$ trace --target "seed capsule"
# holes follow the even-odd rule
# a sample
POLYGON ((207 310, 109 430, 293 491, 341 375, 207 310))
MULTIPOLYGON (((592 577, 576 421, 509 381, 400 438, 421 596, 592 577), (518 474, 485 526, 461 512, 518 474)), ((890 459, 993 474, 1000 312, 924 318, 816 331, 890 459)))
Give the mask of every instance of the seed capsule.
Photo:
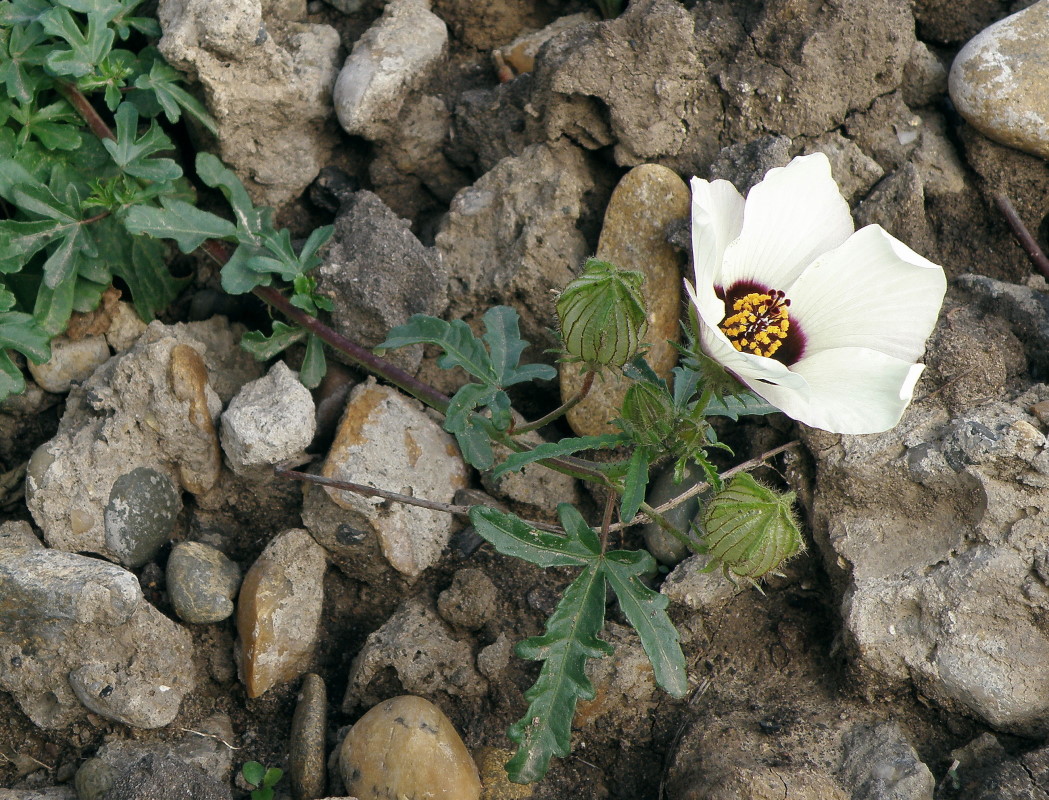
POLYGON ((710 567, 722 565, 725 570, 741 577, 756 580, 776 570, 780 565, 803 549, 804 545, 792 508, 794 493, 780 494, 761 484, 745 471, 733 477, 727 486, 708 503, 703 513, 704 543, 711 558, 710 567))
POLYGON ((592 366, 623 366, 637 353, 647 329, 647 316, 640 288, 644 279, 640 272, 621 270, 611 264, 591 258, 587 261, 582 275, 570 282, 557 300, 556 309, 560 320, 562 337, 567 353, 572 357, 592 366))

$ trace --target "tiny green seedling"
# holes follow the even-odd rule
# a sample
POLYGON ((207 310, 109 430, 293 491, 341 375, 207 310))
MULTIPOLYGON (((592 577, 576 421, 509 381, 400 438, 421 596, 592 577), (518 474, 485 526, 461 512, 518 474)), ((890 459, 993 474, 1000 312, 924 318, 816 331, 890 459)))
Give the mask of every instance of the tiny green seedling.
POLYGON ((273 787, 280 781, 284 773, 280 768, 273 767, 267 768, 257 761, 249 761, 242 766, 241 773, 245 781, 252 789, 251 796, 252 800, 272 800, 274 793, 273 787))

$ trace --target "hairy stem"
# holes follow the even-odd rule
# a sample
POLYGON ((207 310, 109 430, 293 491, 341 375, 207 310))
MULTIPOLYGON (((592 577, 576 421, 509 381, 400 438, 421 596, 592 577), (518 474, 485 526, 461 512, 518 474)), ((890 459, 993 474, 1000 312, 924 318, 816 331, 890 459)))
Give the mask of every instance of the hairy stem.
POLYGON ((512 435, 521 435, 538 429, 552 422, 565 414, 587 396, 592 387, 597 373, 593 370, 588 370, 584 377, 583 383, 575 395, 556 409, 537 420, 519 427, 513 427, 507 432, 512 435))

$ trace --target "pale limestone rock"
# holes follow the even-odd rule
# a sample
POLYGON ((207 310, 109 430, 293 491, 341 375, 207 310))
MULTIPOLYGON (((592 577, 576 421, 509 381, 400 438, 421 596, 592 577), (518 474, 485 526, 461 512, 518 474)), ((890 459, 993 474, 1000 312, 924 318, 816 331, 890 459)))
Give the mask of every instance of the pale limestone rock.
MULTIPOLYGON (((440 502, 451 502, 456 490, 466 486, 466 468, 453 438, 425 413, 420 404, 395 390, 370 380, 354 388, 322 471, 324 477, 362 484, 440 502)), ((373 532, 379 539, 383 554, 393 567, 408 578, 415 578, 438 560, 451 535, 454 519, 446 513, 326 487, 329 496, 347 511, 345 524, 373 532)))
POLYGON ((51 340, 51 358, 43 364, 38 364, 28 361, 28 369, 36 383, 46 391, 54 393, 64 393, 69 392, 74 382, 80 382, 86 379, 102 364, 110 358, 110 351, 105 337, 101 335, 91 335, 80 339, 70 340, 63 336, 58 336, 51 340))

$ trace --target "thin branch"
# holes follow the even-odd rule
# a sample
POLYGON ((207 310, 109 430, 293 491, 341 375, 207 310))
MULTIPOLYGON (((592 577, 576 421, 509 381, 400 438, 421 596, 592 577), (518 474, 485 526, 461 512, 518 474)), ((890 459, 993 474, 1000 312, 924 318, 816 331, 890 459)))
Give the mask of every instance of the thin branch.
POLYGON ((70 103, 85 122, 97 138, 115 140, 116 136, 97 112, 85 96, 75 85, 59 80, 56 87, 60 93, 70 103))
POLYGON ((539 419, 516 428, 512 427, 508 432, 511 435, 521 435, 539 429, 562 416, 584 399, 591 389, 597 374, 595 370, 588 370, 585 375, 583 382, 576 394, 562 405, 539 419))
MULTIPOLYGON (((723 479, 727 479, 738 473, 759 466, 769 459, 781 453, 801 445, 799 440, 793 440, 785 444, 772 449, 757 457, 744 462, 720 474, 723 479)), ((661 515, 710 488, 710 483, 704 482, 695 485, 686 491, 652 510, 657 514, 661 515)), ((636 516, 630 525, 643 524, 653 521, 647 512, 646 514, 636 516)), ((629 526, 617 522, 610 527, 610 532, 618 530, 629 526)))
MULTIPOLYGON (((286 468, 281 465, 276 465, 273 470, 279 476, 355 493, 363 496, 376 497, 400 503, 456 515, 467 515, 473 506, 452 504, 440 502, 389 491, 353 482, 338 480, 286 468)), ((560 527, 532 520, 522 520, 531 527, 550 532, 564 534, 565 532, 560 527)))
POLYGON ((1041 248, 1020 217, 1009 199, 1004 193, 995 193, 994 202, 1004 217, 1018 242, 1024 250, 1035 269, 1045 278, 1049 280, 1049 258, 1041 248))

